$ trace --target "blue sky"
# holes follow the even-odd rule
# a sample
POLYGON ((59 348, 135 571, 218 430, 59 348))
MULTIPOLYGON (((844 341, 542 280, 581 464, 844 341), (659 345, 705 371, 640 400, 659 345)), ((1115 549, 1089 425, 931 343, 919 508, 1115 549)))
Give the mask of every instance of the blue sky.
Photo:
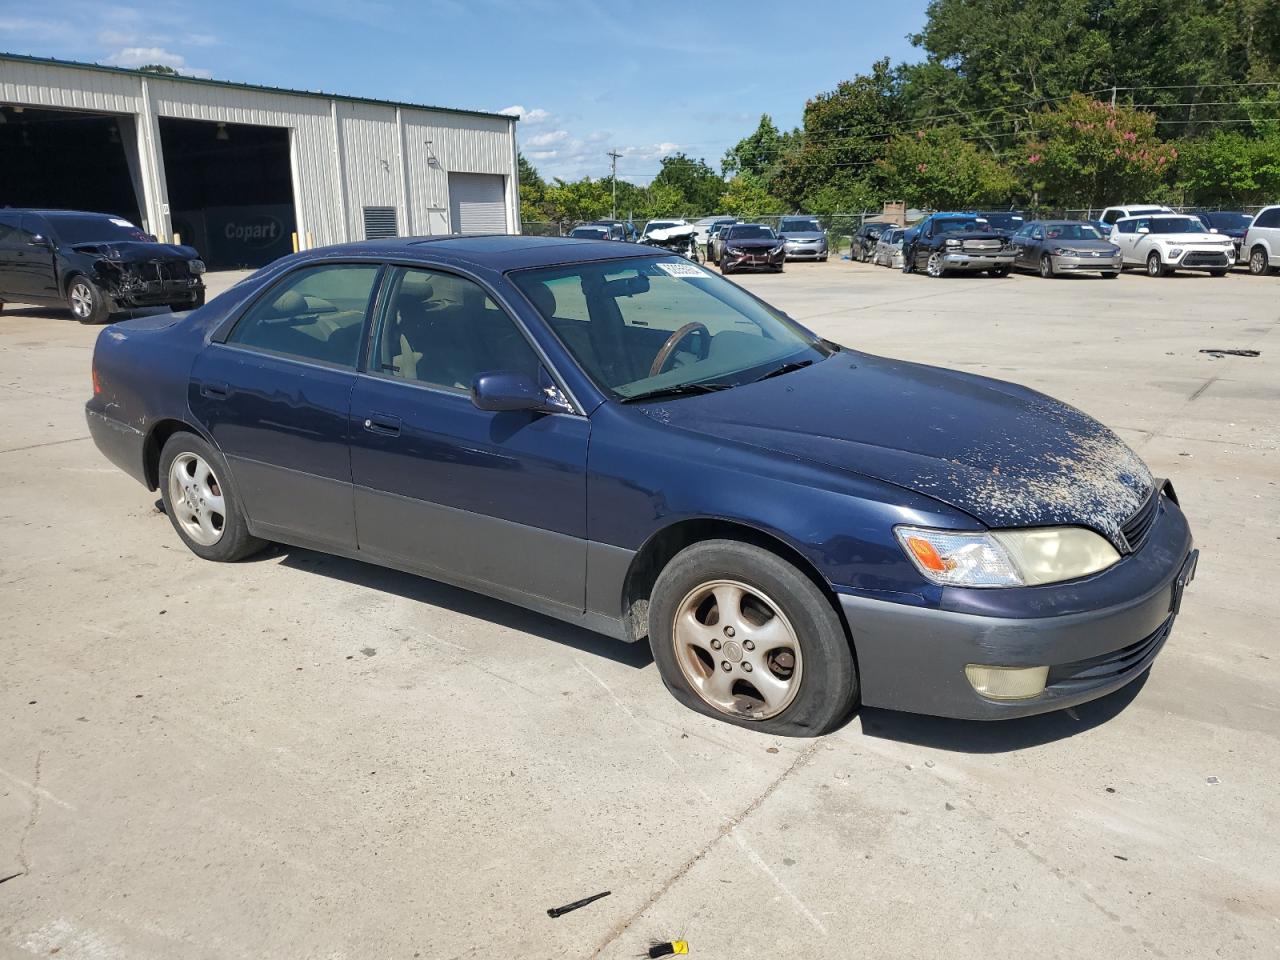
POLYGON ((867 68, 878 56, 896 61, 916 57, 905 36, 923 26, 926 0, 886 3, 849 0, 812 7, 760 0, 671 2, 619 0, 265 0, 140 0, 136 3, 99 3, 88 0, 0 0, 0 51, 131 66, 160 61, 192 74, 246 82, 447 106, 523 113, 519 131, 522 150, 546 176, 607 175, 611 147, 623 153, 618 174, 643 183, 658 171, 660 156, 679 150, 717 165, 726 148, 751 131, 762 112, 786 128, 798 124, 806 99, 867 68))

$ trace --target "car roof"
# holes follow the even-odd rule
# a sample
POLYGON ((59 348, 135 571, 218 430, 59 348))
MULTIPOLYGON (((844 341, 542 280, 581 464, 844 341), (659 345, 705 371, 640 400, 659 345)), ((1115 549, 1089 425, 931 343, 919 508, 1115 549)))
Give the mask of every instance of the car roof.
POLYGON ((32 214, 49 217, 54 216, 100 217, 106 219, 124 219, 115 214, 92 211, 86 211, 62 209, 24 208, 6 208, 0 208, 0 213, 32 214))
MULTIPOLYGON (((381 258, 411 262, 469 265, 495 271, 502 271, 569 263, 643 256, 633 244, 620 244, 615 241, 496 234, 395 238, 359 241, 316 249, 301 255, 300 262, 310 259, 339 259, 344 257, 381 258)), ((655 250, 651 255, 666 256, 668 252, 655 250)))
POLYGON ((1118 223, 1122 220, 1145 219, 1178 218, 1186 219, 1193 218, 1197 218, 1197 214, 1180 214, 1175 212, 1163 211, 1154 211, 1146 213, 1142 213, 1119 218, 1118 223))

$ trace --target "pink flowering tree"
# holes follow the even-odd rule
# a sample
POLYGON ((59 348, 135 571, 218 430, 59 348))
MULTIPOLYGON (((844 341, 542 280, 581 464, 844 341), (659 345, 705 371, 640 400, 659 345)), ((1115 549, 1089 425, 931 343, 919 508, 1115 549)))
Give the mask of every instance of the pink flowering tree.
POLYGON ((1035 129, 1026 141, 1023 168, 1028 185, 1048 204, 1069 208, 1097 208, 1116 204, 1148 201, 1165 193, 1177 158, 1177 150, 1157 137, 1155 115, 1121 105, 1115 107, 1079 94, 1035 116, 1035 129))

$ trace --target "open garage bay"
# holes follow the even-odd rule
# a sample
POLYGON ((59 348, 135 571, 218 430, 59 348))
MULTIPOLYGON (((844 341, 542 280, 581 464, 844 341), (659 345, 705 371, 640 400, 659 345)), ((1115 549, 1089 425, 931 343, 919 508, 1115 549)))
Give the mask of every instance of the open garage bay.
POLYGON ((11 306, 0 317, 0 879, 0 954, 96 958, 253 957, 637 957, 651 941, 685 937, 698 957, 976 957, 1274 957, 1280 911, 1277 770, 1280 766, 1280 592, 1265 584, 1280 546, 1280 384, 1276 278, 929 279, 835 261, 740 281, 825 335, 853 347, 1019 381, 1070 401, 1112 426, 1178 489, 1203 555, 1172 638, 1146 680, 1073 712, 984 726, 865 710, 836 734, 814 741, 775 740, 696 716, 666 694, 648 654, 492 600, 354 562, 283 547, 239 565, 208 564, 187 553, 147 492, 107 463, 88 440, 82 410, 95 331, 64 316, 11 306), (545 910, 606 889, 613 895, 556 920, 545 910), (1210 357, 1202 348, 1261 349, 1260 358, 1210 357))

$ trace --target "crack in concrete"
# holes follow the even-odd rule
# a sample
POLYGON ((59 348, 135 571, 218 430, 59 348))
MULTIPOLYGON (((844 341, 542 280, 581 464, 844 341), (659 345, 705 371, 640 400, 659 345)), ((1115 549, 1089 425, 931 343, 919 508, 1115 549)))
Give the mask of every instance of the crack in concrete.
POLYGON ((800 754, 789 767, 766 788, 762 793, 737 815, 727 819, 718 832, 692 856, 674 873, 663 882, 641 907, 610 931, 606 937, 591 953, 591 958, 599 957, 604 950, 618 940, 637 920, 666 895, 669 890, 692 870, 714 847, 731 834, 760 808, 792 774, 811 759, 822 741, 816 740, 800 754))
POLYGON ((0 450, 0 455, 16 452, 26 451, 50 446, 59 445, 83 441, 91 439, 89 436, 84 436, 60 440, 49 441, 40 443, 0 450))
POLYGON ((27 822, 19 839, 17 858, 23 876, 31 873, 30 863, 26 850, 27 841, 37 822, 41 811, 41 798, 40 783, 44 751, 40 749, 37 753, 35 764, 35 770, 32 785, 32 806, 27 822))

